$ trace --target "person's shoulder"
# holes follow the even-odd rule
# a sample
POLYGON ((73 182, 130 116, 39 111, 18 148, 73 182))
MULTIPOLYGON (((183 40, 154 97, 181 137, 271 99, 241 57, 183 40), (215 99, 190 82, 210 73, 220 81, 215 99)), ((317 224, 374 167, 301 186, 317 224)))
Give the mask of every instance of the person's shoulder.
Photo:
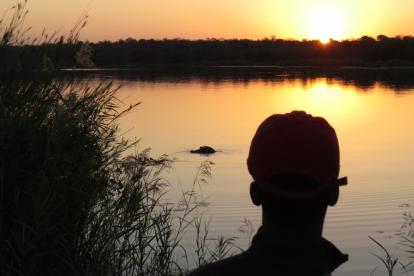
POLYGON ((277 256, 280 258, 275 258, 275 255, 269 254, 262 254, 265 252, 258 252, 260 251, 250 249, 242 253, 220 261, 203 265, 189 273, 189 276, 208 276, 212 275, 217 276, 234 276, 232 275, 241 276, 248 275, 273 276, 277 275, 290 276, 329 276, 332 274, 321 272, 321 269, 313 269, 309 262, 311 260, 296 261, 292 259, 285 259, 281 256, 277 256))
POLYGON ((246 275, 246 267, 248 267, 248 259, 245 257, 246 253, 242 253, 237 255, 236 255, 217 262, 206 264, 199 267, 191 272, 188 276, 202 276, 213 275, 217 276, 226 275, 246 275))

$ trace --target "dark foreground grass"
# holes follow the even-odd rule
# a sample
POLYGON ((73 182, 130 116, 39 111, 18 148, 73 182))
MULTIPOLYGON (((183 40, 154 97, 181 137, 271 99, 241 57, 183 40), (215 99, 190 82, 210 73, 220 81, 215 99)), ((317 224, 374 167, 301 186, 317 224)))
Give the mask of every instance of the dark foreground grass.
POLYGON ((136 245, 131 239, 132 231, 143 229, 145 225, 138 225, 144 212, 148 221, 158 219, 158 214, 152 213, 141 203, 156 199, 160 184, 155 174, 169 162, 166 158, 153 160, 144 152, 133 157, 121 158, 128 145, 125 141, 117 141, 113 121, 118 115, 113 100, 115 90, 108 85, 102 85, 94 89, 78 86, 71 83, 53 80, 50 76, 38 76, 38 80, 18 80, 14 78, 1 81, 0 87, 1 135, 1 169, 0 173, 1 221, 1 274, 43 275, 48 274, 99 274, 109 272, 121 272, 127 269, 127 261, 121 255, 136 245))
MULTIPOLYGON (((25 51, 12 52, 18 55, 19 63, 7 62, 0 63, 0 275, 178 275, 186 273, 192 265, 220 259, 231 253, 233 239, 220 238, 211 240, 208 236, 208 230, 200 227, 203 223, 198 211, 202 202, 196 192, 197 188, 210 174, 210 162, 204 162, 198 170, 193 184, 189 191, 184 191, 177 203, 167 204, 169 184, 160 177, 161 173, 171 165, 171 160, 166 156, 152 158, 147 150, 130 155, 136 145, 119 137, 116 120, 135 106, 122 109, 116 97, 117 89, 109 81, 91 85, 60 77, 58 72, 51 67, 37 64, 22 68, 25 63, 25 51), (193 251, 182 246, 182 239, 189 228, 198 233, 193 251), (210 247, 211 241, 217 245, 210 247)), ((8 47, 22 45, 28 41, 25 37, 24 19, 27 13, 25 6, 27 1, 19 1, 12 10, 9 21, 0 20, 0 60, 13 61, 8 47)), ((82 18, 66 38, 53 41, 45 35, 44 43, 73 43, 77 40, 79 28, 85 26, 82 18)))
POLYGON ((197 236, 195 252, 191 252, 180 244, 188 228, 200 232, 201 219, 197 210, 201 202, 196 193, 197 187, 210 173, 210 162, 202 164, 189 191, 183 192, 182 199, 175 204, 166 204, 166 194, 169 184, 160 177, 160 173, 171 165, 171 161, 165 156, 153 159, 146 150, 132 155, 127 154, 134 145, 118 138, 116 120, 122 115, 115 95, 116 91, 110 83, 103 83, 91 89, 87 84, 77 84, 67 80, 60 80, 54 75, 37 75, 35 79, 17 78, 17 74, 9 76, 0 81, 1 146, 0 165, 0 275, 180 275, 189 270, 193 256, 197 256, 197 264, 223 258, 231 252, 233 239, 218 239, 214 250, 207 246, 207 229, 197 236))

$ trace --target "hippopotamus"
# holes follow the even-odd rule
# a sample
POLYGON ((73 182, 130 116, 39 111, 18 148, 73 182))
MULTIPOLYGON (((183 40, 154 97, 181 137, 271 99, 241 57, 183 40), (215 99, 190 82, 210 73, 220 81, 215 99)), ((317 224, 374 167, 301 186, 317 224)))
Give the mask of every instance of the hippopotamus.
POLYGON ((216 153, 216 150, 213 148, 209 146, 200 146, 199 149, 189 151, 192 153, 199 154, 211 154, 216 153))

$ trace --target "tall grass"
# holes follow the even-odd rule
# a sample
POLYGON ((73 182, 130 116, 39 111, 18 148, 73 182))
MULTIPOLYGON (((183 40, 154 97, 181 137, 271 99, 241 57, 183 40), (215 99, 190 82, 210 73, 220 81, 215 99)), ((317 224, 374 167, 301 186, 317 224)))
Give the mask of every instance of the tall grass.
MULTIPOLYGON (((134 225, 126 225, 136 212, 142 213, 132 202, 146 197, 154 197, 158 183, 154 169, 160 169, 169 162, 164 158, 153 160, 144 152, 130 159, 121 158, 121 154, 129 147, 128 143, 116 140, 116 127, 111 124, 120 115, 115 107, 113 99, 115 91, 109 84, 92 89, 65 82, 57 81, 48 76, 38 76, 38 80, 5 80, 0 83, 0 109, 2 116, 0 189, 1 205, 1 257, 2 261, 1 275, 18 273, 23 275, 42 274, 81 274, 88 272, 95 274, 103 268, 94 264, 110 263, 108 252, 115 252, 127 246, 129 232, 134 229, 134 225), (127 191, 132 196, 125 198, 127 191)), ((118 267, 107 268, 113 270, 122 270, 123 266, 118 263, 118 267)))
POLYGON ((414 271, 414 219, 411 213, 412 212, 406 212, 403 214, 404 218, 404 222, 401 228, 405 232, 403 236, 402 235, 403 240, 402 243, 405 247, 410 261, 409 262, 406 266, 408 271, 414 271))
MULTIPOLYGON (((0 198, 1 202, 0 223, 1 244, 0 249, 0 275, 166 275, 181 274, 188 270, 191 262, 183 263, 177 259, 183 252, 187 261, 194 253, 180 245, 186 230, 194 227, 198 230, 203 220, 197 211, 202 201, 196 197, 197 184, 210 174, 210 162, 201 164, 191 190, 183 192, 181 200, 172 205, 165 202, 168 185, 159 175, 171 165, 171 160, 164 156, 152 158, 147 150, 131 155, 125 153, 135 145, 118 138, 116 119, 124 113, 119 111, 115 95, 116 91, 108 82, 94 88, 54 79, 49 76, 38 76, 38 80, 9 80, 0 82, 1 141, 0 198)), ((199 264, 222 259, 230 253, 233 239, 218 238, 212 247, 198 242, 208 238, 207 228, 197 240, 199 264)))
POLYGON ((60 34, 56 31, 50 33, 44 28, 40 35, 31 36, 31 27, 26 27, 25 22, 29 12, 27 8, 27 0, 18 0, 14 6, 2 13, 3 18, 0 18, 0 56, 1 60, 0 71, 1 74, 12 72, 21 72, 30 73, 44 71, 54 71, 60 68, 65 68, 77 66, 84 67, 95 67, 91 59, 92 50, 88 43, 83 43, 79 40, 80 32, 86 25, 88 21, 88 16, 85 10, 65 35, 60 34))
MULTIPOLYGON (((370 236, 369 239, 375 243, 383 252, 383 255, 379 255, 375 253, 371 253, 379 260, 380 260, 384 267, 388 276, 393 276, 397 267, 398 266, 399 266, 405 271, 403 272, 407 272, 405 266, 402 262, 399 261, 398 257, 394 257, 382 244, 370 236)), ((371 271, 370 275, 374 275, 374 274, 378 267, 371 271)))
MULTIPOLYGON (((109 82, 91 85, 60 77, 58 72, 50 71, 23 76, 14 68, 3 62, 0 78, 0 275, 183 275, 191 266, 191 258, 198 253, 201 263, 220 259, 231 253, 233 239, 217 238, 212 248, 199 242, 209 240, 207 227, 197 241, 199 249, 194 252, 182 246, 182 240, 187 230, 191 228, 198 232, 203 221, 198 211, 202 201, 197 196, 197 189, 210 175, 210 162, 204 162, 198 170, 193 184, 189 191, 183 191, 181 199, 174 204, 167 204, 169 183, 161 177, 161 173, 170 167, 172 162, 167 156, 151 157, 148 149, 130 155, 136 145, 118 137, 117 119, 139 104, 122 109, 116 96, 117 88, 109 82)), ((24 20, 27 12, 24 1, 17 4, 9 22, 0 21, 0 47, 15 47, 25 41, 24 20)), ((84 26, 82 19, 70 33, 66 41, 70 43, 77 40, 79 28, 84 26)))
MULTIPOLYGON (((376 246, 380 248, 383 254, 381 255, 375 253, 371 253, 382 263, 382 268, 386 270, 387 275, 395 275, 396 272, 399 272, 399 275, 409 275, 410 272, 414 270, 414 220, 412 214, 409 212, 404 212, 403 215, 404 222, 401 226, 401 232, 399 235, 402 239, 401 245, 402 245, 406 248, 406 252, 405 257, 408 257, 408 261, 404 262, 401 261, 400 258, 391 254, 389 250, 377 240, 369 236, 369 239, 374 242, 376 246)), ((370 275, 374 275, 379 267, 372 270, 370 275)))

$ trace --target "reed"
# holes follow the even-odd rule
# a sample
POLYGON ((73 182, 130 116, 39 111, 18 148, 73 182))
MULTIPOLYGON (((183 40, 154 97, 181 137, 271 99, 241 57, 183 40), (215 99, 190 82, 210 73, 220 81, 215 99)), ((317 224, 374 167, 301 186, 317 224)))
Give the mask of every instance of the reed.
MULTIPOLYGON (((383 252, 383 255, 379 255, 375 253, 370 253, 373 255, 379 260, 380 260, 388 276, 396 275, 395 274, 397 267, 400 267, 400 271, 405 274, 408 275, 409 271, 409 264, 405 264, 400 261, 398 257, 393 256, 382 244, 373 238, 374 237, 369 236, 369 239, 375 243, 383 252)), ((371 271, 370 275, 374 275, 375 271, 376 272, 378 268, 378 266, 371 271)))
MULTIPOLYGON (((140 103, 125 108, 116 97, 117 87, 110 82, 102 82, 96 85, 60 77, 59 71, 49 70, 22 76, 16 68, 3 63, 0 81, 0 275, 178 275, 186 273, 191 267, 190 259, 195 253, 182 246, 183 237, 188 229, 196 229, 204 220, 198 211, 203 201, 197 194, 197 190, 211 175, 211 161, 203 162, 198 169, 191 189, 183 192, 177 203, 168 204, 168 192, 170 184, 160 175, 171 167, 173 161, 166 156, 152 157, 149 150, 136 151, 136 143, 127 141, 119 137, 117 120, 140 103)), ((27 13, 25 7, 26 1, 21 1, 14 7, 11 22, 0 21, 0 49, 24 43, 24 19, 27 13)), ((203 260, 218 260, 229 254, 233 239, 218 237, 216 247, 209 248, 206 244, 201 244, 206 255, 203 260)), ((78 23, 66 40, 71 43, 77 40, 79 28, 84 27, 83 23, 78 23)), ((206 231, 203 239, 209 239, 206 231)))
MULTIPOLYGON (((0 240, 0 275, 171 275, 183 273, 191 268, 191 261, 185 265, 177 259, 182 251, 188 260, 195 254, 181 245, 185 232, 196 228, 204 221, 198 210, 205 203, 196 193, 210 174, 210 162, 204 162, 197 171, 191 190, 183 191, 181 198, 176 203, 168 204, 169 183, 160 176, 173 163, 167 156, 151 157, 149 149, 130 155, 136 145, 118 137, 117 119, 135 106, 131 106, 120 112, 119 102, 116 98, 117 88, 110 83, 102 83, 94 88, 65 79, 56 79, 53 74, 39 74, 34 80, 9 77, 0 81, 1 146, 0 167, 0 240)), ((220 259, 228 254, 233 240, 220 237, 208 241, 217 241, 216 245, 199 244, 207 257, 203 257, 203 263, 220 259)), ((207 231, 202 238, 207 239, 207 231)))

